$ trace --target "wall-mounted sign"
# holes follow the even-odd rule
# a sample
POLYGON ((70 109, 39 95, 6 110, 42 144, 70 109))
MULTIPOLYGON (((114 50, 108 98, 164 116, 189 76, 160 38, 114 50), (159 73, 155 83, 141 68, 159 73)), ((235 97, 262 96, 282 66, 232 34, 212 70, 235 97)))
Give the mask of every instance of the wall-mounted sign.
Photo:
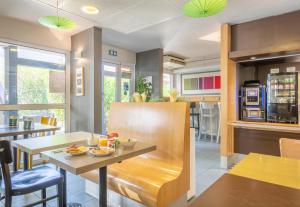
POLYGON ((76 71, 76 75, 75 73, 76 77, 75 79, 76 81, 76 88, 75 86, 76 93, 75 91, 77 97, 78 96, 84 96, 85 91, 84 88, 84 67, 80 67, 82 68, 77 68, 76 71))
POLYGON ((296 72, 296 67, 294 66, 292 67, 287 67, 286 70, 288 72, 296 72))
POLYGON ((270 68, 270 73, 273 74, 279 73, 280 69, 279 71, 279 68, 272 68, 271 70, 270 68))
POLYGON ((117 51, 110 49, 109 51, 109 55, 112 56, 117 56, 118 55, 117 51))
POLYGON ((218 94, 220 93, 221 83, 221 78, 219 70, 218 72, 201 73, 191 74, 183 74, 182 76, 181 85, 182 91, 182 95, 195 95, 214 94, 218 94))

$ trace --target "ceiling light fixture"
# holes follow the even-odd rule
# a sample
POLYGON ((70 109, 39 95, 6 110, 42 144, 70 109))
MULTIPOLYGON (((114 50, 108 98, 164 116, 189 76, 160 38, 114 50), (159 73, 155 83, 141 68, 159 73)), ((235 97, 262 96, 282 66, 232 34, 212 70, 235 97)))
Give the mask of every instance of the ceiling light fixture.
POLYGON ((184 5, 183 10, 183 11, 186 16, 193 17, 206 17, 215 15, 223 11, 225 8, 227 4, 227 0, 190 0, 184 5))
POLYGON ((220 42, 221 37, 220 36, 220 32, 218 31, 216 32, 214 32, 210 34, 200 37, 197 39, 202 40, 216 42, 220 42))
POLYGON ((58 5, 58 0, 57 0, 56 11, 56 16, 47 16, 41 17, 38 22, 44 26, 51 28, 58 29, 71 29, 75 27, 76 27, 76 22, 70 19, 65 18, 58 15, 59 10, 58 5))
POLYGON ((97 7, 93 6, 84 6, 80 9, 85 13, 90 14, 95 14, 99 13, 99 9, 97 7))

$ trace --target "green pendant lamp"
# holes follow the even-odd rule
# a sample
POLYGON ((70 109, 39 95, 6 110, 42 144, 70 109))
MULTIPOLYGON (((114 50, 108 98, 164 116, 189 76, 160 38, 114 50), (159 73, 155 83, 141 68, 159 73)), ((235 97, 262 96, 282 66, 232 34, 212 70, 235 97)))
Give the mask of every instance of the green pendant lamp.
POLYGON ((58 15, 59 8, 58 7, 58 0, 57 1, 57 8, 56 6, 57 11, 57 15, 55 16, 47 16, 41 17, 38 22, 44 26, 51 28, 58 29, 71 29, 75 27, 76 27, 76 22, 70 19, 65 18, 58 15))
POLYGON ((183 8, 183 11, 186 16, 193 17, 197 17, 195 18, 202 17, 206 17, 215 15, 223 11, 225 8, 227 4, 227 0, 191 0, 185 4, 183 8))

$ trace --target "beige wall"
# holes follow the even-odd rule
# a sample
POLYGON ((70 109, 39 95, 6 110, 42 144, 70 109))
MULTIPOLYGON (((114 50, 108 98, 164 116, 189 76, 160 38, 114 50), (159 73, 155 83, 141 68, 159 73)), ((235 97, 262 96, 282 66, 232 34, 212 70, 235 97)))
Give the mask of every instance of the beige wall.
POLYGON ((111 45, 105 44, 103 44, 102 47, 102 57, 105 61, 106 60, 118 63, 127 64, 136 64, 136 53, 129 50, 124 49, 116 47, 111 45), (118 55, 119 56, 110 56, 109 53, 109 49, 117 51, 118 55))
POLYGON ((60 31, 56 30, 51 30, 45 27, 32 23, 24 21, 11 18, 4 17, 0 17, 0 39, 5 40, 11 40, 17 42, 26 43, 40 46, 45 47, 57 49, 70 51, 71 47, 71 39, 70 35, 65 32, 60 31))

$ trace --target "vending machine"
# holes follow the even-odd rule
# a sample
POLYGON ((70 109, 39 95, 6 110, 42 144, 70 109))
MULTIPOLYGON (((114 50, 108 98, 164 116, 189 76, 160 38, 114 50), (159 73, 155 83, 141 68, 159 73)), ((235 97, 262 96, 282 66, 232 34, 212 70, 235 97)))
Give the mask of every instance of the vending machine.
POLYGON ((267 87, 267 122, 284 123, 298 124, 298 73, 289 73, 288 72, 284 73, 268 74, 267 87))

